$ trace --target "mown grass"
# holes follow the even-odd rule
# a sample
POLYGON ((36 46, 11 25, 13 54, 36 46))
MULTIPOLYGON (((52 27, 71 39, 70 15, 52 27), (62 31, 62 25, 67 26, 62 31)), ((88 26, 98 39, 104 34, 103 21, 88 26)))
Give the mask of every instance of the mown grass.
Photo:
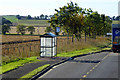
POLYGON ((27 74, 23 76, 19 79, 17 80, 22 80, 23 78, 26 79, 24 78, 28 79, 31 78, 39 72, 48 67, 49 66, 51 65, 49 64, 45 64, 47 65, 44 65, 40 67, 39 67, 36 69, 27 74))
POLYGON ((3 61, 2 66, 0 66, 0 70, 2 67, 2 73, 0 73, 1 74, 5 73, 6 72, 17 68, 24 65, 24 64, 29 63, 33 63, 39 61, 41 61, 36 58, 38 57, 30 57, 30 58, 16 59, 10 62, 5 63, 7 62, 4 63, 3 61))

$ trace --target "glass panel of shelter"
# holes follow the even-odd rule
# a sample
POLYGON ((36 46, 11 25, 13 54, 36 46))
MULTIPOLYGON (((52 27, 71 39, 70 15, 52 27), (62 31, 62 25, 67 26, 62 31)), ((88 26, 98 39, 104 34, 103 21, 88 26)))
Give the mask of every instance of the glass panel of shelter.
POLYGON ((41 46, 45 46, 45 38, 43 38, 45 37, 41 38, 41 46))
POLYGON ((45 46, 48 47, 52 47, 52 42, 51 44, 52 38, 45 38, 45 46))
POLYGON ((56 37, 52 38, 53 37, 46 37, 48 38, 44 37, 41 37, 41 56, 46 56, 50 57, 56 55, 56 45, 57 45, 56 41, 56 37))
POLYGON ((52 56, 51 53, 51 48, 45 48, 45 56, 51 57, 52 56))

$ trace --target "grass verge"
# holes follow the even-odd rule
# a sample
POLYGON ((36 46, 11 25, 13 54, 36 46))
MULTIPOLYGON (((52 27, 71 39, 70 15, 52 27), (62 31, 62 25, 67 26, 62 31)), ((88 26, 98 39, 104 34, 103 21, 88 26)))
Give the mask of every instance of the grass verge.
POLYGON ((75 51, 64 53, 57 54, 58 57, 71 57, 79 55, 91 53, 96 52, 103 50, 110 50, 112 48, 110 47, 105 48, 95 47, 91 47, 93 48, 88 48, 76 51, 75 51))
POLYGON ((46 65, 39 67, 36 69, 27 74, 23 76, 19 79, 17 80, 22 80, 23 78, 27 78, 27 79, 31 78, 39 72, 46 68, 46 67, 50 66, 50 64, 46 64, 46 65))
MULTIPOLYGON (((72 57, 78 55, 86 54, 94 52, 97 52, 103 50, 110 50, 111 48, 110 47, 104 48, 96 47, 92 47, 94 48, 88 48, 77 51, 75 51, 64 53, 58 54, 59 57, 72 57)), ((20 80, 24 78, 24 79, 27 78, 25 79, 30 79, 31 78, 39 72, 46 68, 47 67, 51 65, 49 64, 47 64, 43 66, 38 68, 27 74, 23 76, 18 80, 20 80)))
POLYGON ((31 58, 27 58, 21 59, 17 61, 16 60, 12 62, 6 63, 8 64, 2 64, 4 65, 0 66, 0 70, 2 67, 2 73, 0 73, 1 74, 12 70, 24 65, 26 63, 31 63, 39 61, 41 61, 36 58, 38 57, 29 57, 31 58))

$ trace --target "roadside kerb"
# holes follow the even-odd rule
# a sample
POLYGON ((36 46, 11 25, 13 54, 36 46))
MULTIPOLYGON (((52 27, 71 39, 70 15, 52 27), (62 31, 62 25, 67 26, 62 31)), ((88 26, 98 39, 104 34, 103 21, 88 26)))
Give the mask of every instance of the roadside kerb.
POLYGON ((31 78, 30 80, 34 80, 38 78, 51 69, 56 66, 63 63, 68 61, 71 60, 72 60, 77 57, 88 56, 86 55, 96 54, 102 52, 111 52, 111 50, 104 50, 100 51, 91 53, 85 54, 74 56, 59 62, 52 65, 46 68, 31 78))
POLYGON ((69 61, 69 59, 64 59, 66 60, 61 61, 50 66, 46 68, 31 78, 30 80, 35 80, 36 79, 51 69, 55 66, 56 66, 63 63, 67 61, 69 61))

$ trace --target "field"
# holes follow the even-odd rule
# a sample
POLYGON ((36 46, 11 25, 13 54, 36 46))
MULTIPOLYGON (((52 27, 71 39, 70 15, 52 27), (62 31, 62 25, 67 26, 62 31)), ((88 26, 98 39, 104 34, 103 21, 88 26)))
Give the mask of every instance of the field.
MULTIPOLYGON (((33 40, 37 40, 41 38, 38 36, 24 35, 0 35, 1 38, 2 36, 2 42, 7 42, 20 41, 33 40)), ((58 37, 56 38, 62 39, 63 37, 63 40, 67 38, 66 36, 62 37, 58 37)), ((70 36, 69 38, 71 38, 70 36)))
POLYGON ((113 21, 112 25, 113 24, 120 24, 120 21, 113 21))
POLYGON ((18 21, 18 19, 14 16, 2 16, 8 20, 10 20, 11 22, 15 22, 14 23, 18 21))
POLYGON ((39 36, 25 36, 19 35, 21 36, 11 35, 0 35, 1 38, 2 36, 2 42, 8 42, 19 41, 32 40, 36 40, 40 39, 39 36))
POLYGON ((45 27, 50 25, 48 22, 48 20, 19 20, 14 16, 2 16, 5 18, 11 21, 13 24, 13 25, 17 26, 15 25, 23 25, 30 26, 30 25, 34 26, 38 26, 45 27))
POLYGON ((18 24, 22 24, 28 26, 32 26, 30 25, 34 26, 38 26, 45 27, 50 25, 48 22, 48 20, 18 20, 18 24))
MULTIPOLYGON (((39 34, 41 35, 46 33, 45 32, 46 27, 35 27, 35 31, 34 34, 38 35, 39 34)), ((16 29, 16 27, 15 26, 11 26, 11 29, 8 34, 10 33, 13 34, 17 34, 16 29)), ((30 34, 30 32, 26 31, 25 35, 26 34, 30 34)))
MULTIPOLYGON (((2 60, 3 62, 7 62, 17 58, 22 58, 34 56, 39 56, 40 54, 40 41, 35 41, 33 42, 26 42, 22 43, 10 44, 6 44, 2 45, 2 60)), ((87 38, 87 40, 86 43, 84 39, 82 39, 79 41, 78 41, 74 39, 74 42, 72 42, 72 38, 70 36, 69 39, 66 37, 57 37, 57 53, 59 54, 73 51, 77 51, 82 49, 95 47, 98 46, 103 46, 108 44, 109 42, 106 37, 99 37, 96 39, 87 38)), ((39 36, 18 36, 3 35, 2 38, 3 36, 2 41, 4 42, 19 41, 40 39, 39 36)))
MULTIPOLYGON (((40 41, 36 41, 32 42, 28 42, 12 44, 6 44, 2 45, 2 60, 3 62, 7 62, 17 58, 21 58, 35 56, 39 56, 40 54, 40 41)), ((97 39, 95 39, 87 38, 87 39, 86 43, 84 38, 83 38, 79 41, 78 42, 75 38, 74 41, 75 42, 72 42, 72 38, 70 36, 68 40, 68 38, 64 36, 65 37, 57 37, 57 53, 59 54, 68 52, 75 51, 88 48, 93 48, 99 46, 104 46, 108 44, 109 43, 110 43, 107 39, 109 38, 103 37, 97 37, 97 39)), ((47 20, 16 20, 15 17, 6 17, 8 18, 15 23, 22 24, 27 26, 31 25, 35 26, 35 33, 33 34, 39 34, 41 35, 45 33, 46 26, 50 26, 49 25, 47 22, 47 20)), ((18 35, 0 35, 1 36, 2 36, 2 42, 20 41, 31 40, 36 40, 40 39, 39 36, 18 35)), ((15 34, 16 34, 16 26, 11 26, 11 28, 10 33, 15 34)), ((26 34, 29 34, 29 32, 26 32, 26 34)), ((7 34, 9 34, 8 32, 7 34)))
MULTIPOLYGON (((14 16, 10 15, 12 16, 2 16, 5 18, 9 20, 13 23, 13 26, 11 26, 11 29, 8 34, 10 33, 13 34, 17 34, 16 30, 16 26, 19 25, 25 25, 26 27, 30 26, 34 26, 35 28, 35 32, 33 33, 37 35, 38 34, 44 34, 45 32, 46 27, 50 26, 50 23, 48 23, 48 20, 19 20, 14 16)), ((27 30, 25 34, 29 34, 29 33, 27 30)))

